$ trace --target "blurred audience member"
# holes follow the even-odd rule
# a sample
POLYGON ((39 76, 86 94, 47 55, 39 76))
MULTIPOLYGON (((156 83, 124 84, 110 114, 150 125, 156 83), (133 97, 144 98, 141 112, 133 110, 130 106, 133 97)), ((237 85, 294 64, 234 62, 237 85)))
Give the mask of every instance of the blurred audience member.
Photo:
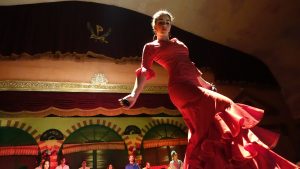
POLYGON ((81 167, 78 169, 90 169, 90 167, 87 167, 87 163, 86 160, 83 160, 81 164, 81 167))
POLYGON ((148 162, 146 162, 146 164, 144 168, 142 169, 150 169, 151 167, 150 163, 148 162))
POLYGON ((66 160, 64 156, 60 161, 60 165, 57 166, 56 169, 70 169, 68 165, 66 164, 66 160))
POLYGON ((134 155, 129 155, 128 160, 129 158, 129 165, 128 163, 125 167, 125 169, 140 169, 139 165, 136 163, 135 164, 135 159, 134 155))
POLYGON ((108 169, 114 169, 113 165, 111 164, 109 164, 107 168, 108 169))
POLYGON ((182 161, 178 159, 178 155, 177 155, 176 151, 172 151, 171 154, 172 160, 169 165, 169 169, 183 169, 183 163, 182 161))
POLYGON ((42 169, 49 169, 50 167, 50 163, 47 159, 46 162, 45 160, 42 166, 42 169))

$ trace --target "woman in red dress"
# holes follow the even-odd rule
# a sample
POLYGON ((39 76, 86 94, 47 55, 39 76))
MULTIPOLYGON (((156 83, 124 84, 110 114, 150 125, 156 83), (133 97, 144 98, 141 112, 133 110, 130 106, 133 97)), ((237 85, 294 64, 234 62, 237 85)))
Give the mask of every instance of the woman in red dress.
POLYGON ((157 62, 167 70, 169 75, 168 91, 171 99, 174 104, 182 114, 184 120, 189 129, 188 143, 185 156, 184 165, 184 169, 231 169, 235 168, 248 169, 273 169, 277 168, 290 169, 296 168, 296 166, 269 149, 275 146, 279 135, 256 126, 263 116, 263 110, 246 105, 235 103, 230 99, 211 90, 213 86, 201 77, 202 73, 198 70, 190 60, 188 48, 182 42, 175 38, 169 40, 169 34, 173 17, 168 11, 159 11, 153 15, 152 26, 157 39, 144 45, 141 67, 135 71, 137 76, 133 90, 130 94, 119 100, 121 105, 131 108, 135 103, 144 86, 145 82, 156 75, 151 68, 153 61, 157 62))

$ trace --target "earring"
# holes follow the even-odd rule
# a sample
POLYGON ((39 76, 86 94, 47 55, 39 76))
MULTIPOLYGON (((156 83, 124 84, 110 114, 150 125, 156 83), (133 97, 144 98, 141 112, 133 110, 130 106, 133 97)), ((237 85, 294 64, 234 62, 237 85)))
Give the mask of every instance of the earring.
POLYGON ((154 35, 153 36, 153 40, 156 40, 157 39, 156 32, 157 31, 153 30, 154 35))
POLYGON ((154 34, 153 36, 153 40, 156 40, 157 38, 158 37, 154 34))

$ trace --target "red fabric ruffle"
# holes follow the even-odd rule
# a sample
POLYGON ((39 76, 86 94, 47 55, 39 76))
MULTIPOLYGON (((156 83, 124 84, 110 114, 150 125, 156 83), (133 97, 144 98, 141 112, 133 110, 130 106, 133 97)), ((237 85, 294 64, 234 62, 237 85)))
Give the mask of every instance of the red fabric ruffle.
POLYGON ((270 149, 274 147, 277 143, 279 138, 279 134, 273 132, 256 126, 263 117, 263 110, 243 104, 233 104, 223 112, 216 113, 214 117, 215 121, 214 124, 216 128, 212 127, 209 131, 208 138, 202 141, 200 153, 202 160, 205 161, 205 169, 223 168, 227 169, 239 168, 248 169, 296 169, 295 165, 272 151, 270 149))

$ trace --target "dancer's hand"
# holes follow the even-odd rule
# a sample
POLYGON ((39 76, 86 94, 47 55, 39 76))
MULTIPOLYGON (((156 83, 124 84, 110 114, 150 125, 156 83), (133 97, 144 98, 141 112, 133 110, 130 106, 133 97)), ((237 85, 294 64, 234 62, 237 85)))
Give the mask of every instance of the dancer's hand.
POLYGON ((211 84, 211 90, 215 92, 217 92, 217 90, 216 86, 212 83, 211 84))
POLYGON ((210 83, 205 80, 200 76, 198 76, 198 80, 201 86, 202 87, 213 91, 217 92, 217 90, 216 86, 212 83, 210 83))
POLYGON ((134 107, 132 106, 135 104, 136 100, 136 98, 134 97, 130 94, 118 100, 121 106, 128 108, 134 107))

